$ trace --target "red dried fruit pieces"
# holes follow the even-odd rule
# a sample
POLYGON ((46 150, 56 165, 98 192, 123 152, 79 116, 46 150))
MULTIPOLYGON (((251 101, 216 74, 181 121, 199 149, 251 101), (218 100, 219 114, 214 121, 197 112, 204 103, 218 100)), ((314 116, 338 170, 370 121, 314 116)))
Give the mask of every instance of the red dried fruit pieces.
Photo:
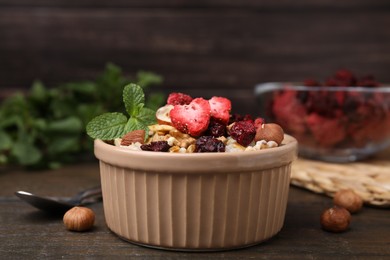
POLYGON ((256 133, 256 129, 253 122, 248 120, 244 121, 242 121, 234 122, 228 129, 228 131, 229 135, 241 145, 243 146, 247 146, 254 140, 256 133))
POLYGON ((225 136, 226 134, 226 125, 219 122, 212 118, 211 118, 207 131, 206 130, 205 134, 210 136, 217 137, 225 136))
POLYGON ((170 112, 170 116, 173 126, 180 131, 195 137, 200 136, 203 132, 207 130, 210 120, 210 106, 208 101, 202 98, 194 98, 189 105, 175 105, 173 109, 170 112))
POLYGON ((186 94, 177 92, 172 92, 174 93, 169 94, 167 101, 167 104, 172 105, 186 105, 190 104, 193 99, 192 97, 186 94))
POLYGON ((224 124, 226 124, 229 122, 231 106, 231 102, 229 99, 222 97, 217 97, 215 96, 210 99, 209 98, 210 109, 210 113, 211 117, 212 117, 224 124))
POLYGON ((346 69, 340 69, 331 77, 329 78, 322 84, 318 81, 312 79, 308 79, 303 82, 305 87, 306 86, 322 86, 320 85, 329 86, 336 86, 349 87, 354 86, 369 87, 376 87, 380 86, 380 83, 371 75, 367 75, 360 78, 358 78, 355 74, 350 71, 346 69))
POLYGON ((334 145, 343 140, 346 136, 345 126, 344 126, 343 122, 336 118, 326 118, 312 112, 307 118, 307 124, 309 129, 313 135, 318 144, 324 147, 330 147, 334 145))
POLYGON ((279 93, 275 96, 274 101, 272 108, 273 113, 276 118, 278 123, 288 130, 292 134, 296 136, 305 133, 306 129, 306 125, 305 118, 307 114, 307 110, 305 106, 301 104, 299 100, 296 96, 298 91, 291 90, 287 90, 279 93))
POLYGON ((195 148, 194 152, 200 153, 207 152, 225 152, 225 144, 221 141, 211 136, 201 136, 201 137, 197 139, 195 144, 195 148))
POLYGON ((171 146, 169 145, 167 141, 155 141, 157 142, 152 142, 148 144, 145 144, 141 145, 141 149, 145 151, 165 152, 168 152, 171 146))

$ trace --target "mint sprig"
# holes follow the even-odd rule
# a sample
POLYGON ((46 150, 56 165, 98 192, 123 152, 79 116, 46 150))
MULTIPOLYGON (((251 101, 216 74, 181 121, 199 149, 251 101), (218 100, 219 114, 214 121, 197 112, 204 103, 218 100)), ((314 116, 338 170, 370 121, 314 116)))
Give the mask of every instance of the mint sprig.
POLYGON ((123 90, 123 101, 129 117, 128 119, 126 115, 117 112, 111 113, 105 113, 92 119, 87 125, 86 128, 87 133, 90 137, 95 139, 110 140, 118 138, 131 131, 138 130, 145 130, 145 139, 148 132, 148 125, 156 123, 155 111, 145 107, 145 96, 142 88, 138 85, 132 83, 125 86, 123 90))

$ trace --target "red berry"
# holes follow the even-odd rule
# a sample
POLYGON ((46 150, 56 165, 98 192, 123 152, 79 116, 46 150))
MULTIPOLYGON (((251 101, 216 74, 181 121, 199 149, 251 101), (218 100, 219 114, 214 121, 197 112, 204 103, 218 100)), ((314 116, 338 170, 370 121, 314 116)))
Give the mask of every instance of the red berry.
POLYGON ((195 151, 193 151, 199 153, 208 152, 225 152, 225 146, 223 142, 211 136, 203 136, 199 138, 198 138, 195 145, 195 151))
POLYGON ((259 127, 261 127, 265 122, 264 118, 261 118, 259 117, 254 120, 254 125, 256 129, 259 127))
POLYGON ((207 135, 215 137, 225 136, 226 134, 226 125, 219 122, 212 118, 211 119, 208 128, 206 132, 207 135))
POLYGON ((224 124, 226 124, 229 122, 231 106, 231 102, 229 99, 222 97, 212 97, 209 101, 210 106, 211 110, 211 116, 217 120, 224 124))
POLYGON ((317 143, 324 147, 331 147, 336 144, 344 140, 346 136, 346 130, 342 119, 338 118, 330 118, 324 117, 315 113, 311 113, 307 118, 307 123, 308 127, 312 133, 317 143))
POLYGON ((250 120, 248 121, 253 121, 253 120, 252 116, 248 114, 242 115, 235 113, 231 116, 231 117, 229 121, 229 125, 235 122, 240 121, 245 121, 250 120))
POLYGON ((195 137, 200 136, 203 132, 207 130, 210 120, 210 106, 208 101, 202 98, 194 98, 189 105, 175 105, 173 109, 170 112, 170 116, 172 124, 175 128, 184 133, 190 134, 190 135, 195 137))
POLYGON ((192 97, 186 94, 182 93, 176 93, 174 92, 169 95, 167 100, 167 104, 174 105, 188 105, 193 99, 192 97))
POLYGON ((253 122, 248 120, 244 121, 240 121, 236 122, 230 127, 229 132, 230 136, 238 142, 236 143, 238 143, 243 146, 247 146, 253 141, 256 134, 256 129, 253 122))
POLYGON ((321 86, 321 85, 318 81, 311 79, 306 79, 304 82, 304 86, 321 86))
POLYGON ((168 152, 171 146, 169 145, 167 141, 155 141, 157 142, 152 142, 148 144, 145 144, 141 145, 141 149, 145 151, 165 152, 168 152))

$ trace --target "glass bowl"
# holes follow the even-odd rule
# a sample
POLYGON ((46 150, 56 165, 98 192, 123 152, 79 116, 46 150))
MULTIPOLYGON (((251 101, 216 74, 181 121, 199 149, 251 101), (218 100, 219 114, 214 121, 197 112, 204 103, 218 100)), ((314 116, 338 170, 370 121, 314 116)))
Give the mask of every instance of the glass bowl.
POLYGON ((386 86, 376 87, 320 87, 304 86, 293 83, 272 82, 256 85, 255 94, 260 111, 267 121, 277 123, 282 126, 285 132, 295 137, 299 144, 299 155, 307 158, 339 163, 358 161, 373 155, 390 146, 390 87, 386 86))

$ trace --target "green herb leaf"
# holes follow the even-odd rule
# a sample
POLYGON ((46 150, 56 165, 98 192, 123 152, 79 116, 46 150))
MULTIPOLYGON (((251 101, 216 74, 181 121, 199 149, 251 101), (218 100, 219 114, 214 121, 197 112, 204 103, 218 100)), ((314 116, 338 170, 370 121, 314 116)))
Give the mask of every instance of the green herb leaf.
POLYGON ((136 117, 137 119, 145 125, 147 126, 150 125, 155 124, 157 123, 156 116, 155 117, 156 112, 154 110, 147 108, 142 108, 139 113, 136 117))
POLYGON ((30 143, 21 141, 17 141, 12 148, 11 153, 17 160, 21 165, 32 165, 39 162, 42 158, 42 154, 40 150, 30 143))
POLYGON ((138 119, 134 117, 132 118, 130 118, 126 125, 125 131, 126 133, 129 132, 136 130, 145 130, 145 138, 149 131, 149 130, 148 126, 138 119))
POLYGON ((6 132, 0 131, 0 151, 10 149, 13 143, 12 139, 11 138, 6 132))
POLYGON ((139 71, 137 74, 137 84, 144 88, 144 89, 152 85, 157 85, 162 83, 163 79, 161 76, 156 74, 152 72, 144 71, 139 71))
POLYGON ((105 113, 101 115, 96 117, 89 122, 86 127, 87 134, 91 137, 95 139, 109 140, 117 138, 122 136, 126 133, 125 128, 127 121, 127 117, 121 113, 113 112, 115 113, 105 113))
POLYGON ((66 133, 78 133, 82 131, 83 130, 83 126, 81 120, 76 117, 72 116, 70 117, 53 121, 49 123, 47 127, 47 131, 51 132, 66 133))
POLYGON ((142 108, 144 106, 145 98, 142 88, 140 86, 131 83, 131 84, 125 86, 123 92, 123 101, 125 105, 127 113, 131 116, 136 116, 142 108))
POLYGON ((56 138, 51 142, 49 144, 47 148, 49 154, 52 155, 64 153, 75 152, 79 150, 80 148, 79 138, 77 136, 73 137, 69 136, 62 136, 57 138, 56 138))

